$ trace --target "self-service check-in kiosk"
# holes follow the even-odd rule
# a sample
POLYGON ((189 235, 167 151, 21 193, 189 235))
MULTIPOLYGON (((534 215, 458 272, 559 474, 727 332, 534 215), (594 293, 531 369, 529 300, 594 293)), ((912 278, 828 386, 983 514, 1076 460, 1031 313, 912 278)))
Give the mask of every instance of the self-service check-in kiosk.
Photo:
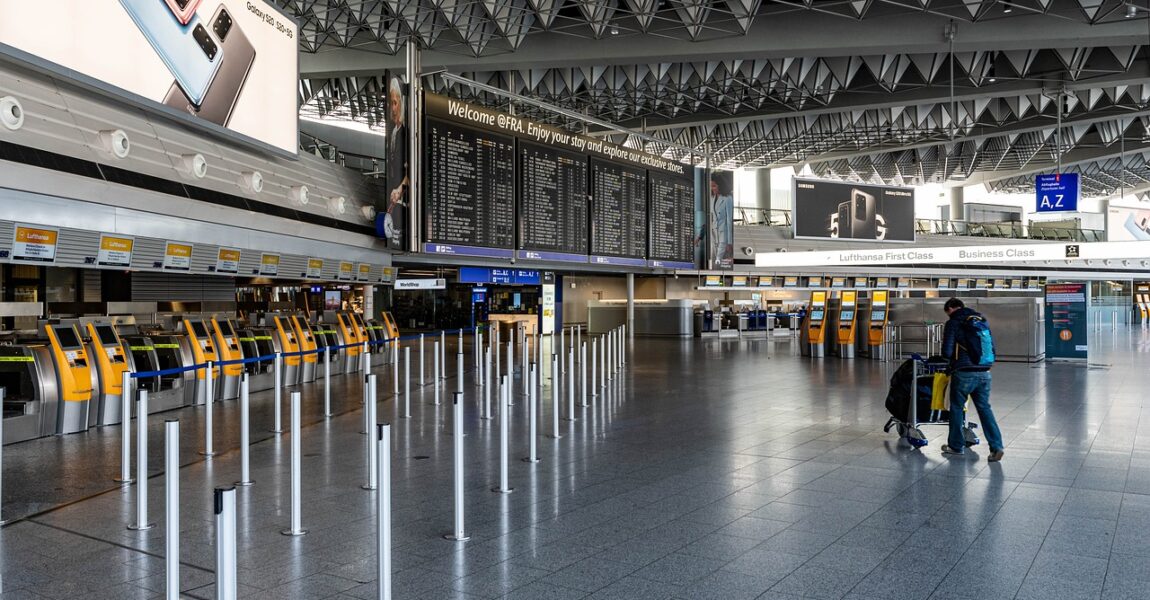
MULTIPOLYGON (((136 325, 125 324, 119 326, 119 334, 128 347, 127 357, 131 371, 137 373, 169 370, 181 368, 191 360, 190 349, 184 347, 188 344, 183 336, 160 333, 142 335, 136 325)), ((149 393, 149 412, 154 413, 182 407, 190 403, 194 389, 191 372, 181 372, 157 376, 133 379, 136 389, 147 389, 149 393)))
MULTIPOLYGON (((216 345, 217 355, 220 361, 225 362, 240 360, 244 358, 243 348, 240 344, 238 335, 231 319, 218 320, 213 317, 210 322, 212 334, 216 345)), ((225 400, 238 398, 240 379, 244 369, 244 364, 229 364, 221 367, 221 375, 218 387, 220 394, 218 399, 225 400)))
POLYGON ((1136 295, 1136 308, 1140 318, 1139 321, 1144 328, 1150 320, 1150 294, 1144 294, 1140 293, 1136 295))
POLYGON ((345 374, 355 373, 359 368, 360 364, 359 358, 365 337, 361 337, 361 333, 351 313, 345 311, 337 312, 337 321, 341 339, 341 345, 350 345, 344 352, 344 370, 345 374))
POLYGON ((56 380, 59 391, 60 402, 57 413, 56 433, 65 434, 86 431, 89 425, 89 411, 93 391, 91 367, 88 355, 83 343, 74 325, 45 324, 44 329, 56 367, 56 380))
POLYGON ((315 380, 318 355, 314 352, 317 348, 317 343, 311 326, 306 319, 294 314, 290 319, 290 323, 295 333, 298 346, 300 352, 310 352, 301 357, 300 382, 311 382, 315 380))
MULTIPOLYGON (((204 321, 184 318, 183 322, 184 332, 190 348, 191 364, 203 364, 209 361, 215 362, 219 360, 215 342, 204 321)), ((207 397, 207 369, 196 369, 192 378, 194 383, 193 387, 192 404, 198 405, 204 403, 207 397)), ((212 366, 212 399, 219 399, 219 387, 220 371, 219 367, 212 366)))
MULTIPOLYGON (((320 319, 313 327, 313 333, 316 339, 317 348, 327 348, 327 355, 333 366, 332 367, 333 372, 339 372, 342 354, 339 348, 340 342, 339 332, 335 324, 325 322, 320 319)), ((322 362, 324 354, 321 351, 319 360, 322 362)))
POLYGON ((292 326, 289 317, 285 316, 273 315, 275 336, 279 346, 278 351, 285 354, 280 361, 283 369, 282 380, 283 385, 288 386, 296 385, 300 381, 301 365, 302 361, 298 353, 300 349, 298 339, 292 326))
POLYGON ((809 309, 805 325, 806 339, 808 350, 808 355, 817 358, 825 357, 827 311, 827 291, 812 291, 809 309))
POLYGON ((857 312, 857 292, 852 290, 845 290, 841 292, 839 306, 837 325, 835 329, 837 351, 839 358, 855 358, 855 352, 857 312))
POLYGON ((385 329, 386 339, 395 339, 399 337, 399 332, 398 327, 393 317, 390 313, 385 311, 381 315, 385 329))
POLYGON ((867 324, 866 340, 868 348, 867 353, 871 358, 880 360, 885 359, 885 331, 889 316, 888 291, 884 290, 877 290, 872 292, 868 310, 865 316, 867 324))
POLYGON ((59 406, 59 385, 53 366, 52 352, 47 345, 31 345, 0 346, 0 385, 5 391, 3 406, 3 443, 8 444, 56 434, 59 406))
POLYGON ((122 342, 111 324, 90 322, 85 325, 89 335, 89 354, 94 365, 94 370, 98 375, 89 416, 89 425, 93 427, 121 423, 121 399, 123 392, 123 375, 130 367, 122 342))

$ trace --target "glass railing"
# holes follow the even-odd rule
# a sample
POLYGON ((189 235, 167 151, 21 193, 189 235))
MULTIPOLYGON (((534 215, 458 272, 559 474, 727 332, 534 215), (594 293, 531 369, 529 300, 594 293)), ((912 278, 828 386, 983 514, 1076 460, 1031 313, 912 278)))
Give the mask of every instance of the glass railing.
MULTIPOLYGON (((994 222, 973 222, 938 219, 915 219, 916 234, 922 235, 962 236, 1076 242, 1090 242, 1105 241, 1105 232, 1101 230, 1074 228, 1047 225, 1039 222, 1028 225, 1018 221, 994 222)), ((735 207, 734 212, 734 221, 735 225, 781 227, 792 228, 792 211, 782 209, 768 209, 735 207)))
POLYGON ((734 210, 734 223, 737 225, 745 225, 752 226, 756 225, 782 227, 790 228, 792 225, 791 214, 791 210, 736 207, 734 210))

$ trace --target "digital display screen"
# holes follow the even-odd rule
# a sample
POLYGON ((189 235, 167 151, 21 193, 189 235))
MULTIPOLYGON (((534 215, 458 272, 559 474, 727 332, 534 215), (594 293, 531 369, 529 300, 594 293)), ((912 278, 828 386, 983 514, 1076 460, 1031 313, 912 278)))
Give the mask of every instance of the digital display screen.
POLYGON ((193 332, 196 337, 202 340, 206 340, 209 336, 206 328, 202 321, 189 321, 190 325, 193 332))
POLYGON ((706 275, 704 285, 707 286, 722 286, 722 280, 721 276, 717 275, 706 275))
POLYGON ((515 168, 514 139, 493 133, 464 128, 451 123, 428 119, 426 128, 425 163, 425 237, 427 241, 487 248, 513 249, 515 234, 515 168))
POLYGON ((587 255, 589 235, 588 225, 587 160, 585 156, 561 151, 542 145, 522 141, 519 145, 519 173, 520 192, 518 202, 520 249, 537 250, 587 255))
POLYGON ((80 340, 75 331, 74 327, 70 326, 52 326, 57 338, 62 348, 72 348, 79 347, 82 345, 80 340))
POLYGON ((225 336, 235 337, 236 335, 232 322, 229 320, 224 320, 220 325, 223 332, 225 336))
POLYGON ((111 325, 95 325, 94 328, 101 344, 105 346, 113 346, 118 345, 119 342, 111 325))
POLYGON ((844 323, 849 323, 853 321, 854 317, 854 311, 842 311, 840 314, 840 321, 844 323))
POLYGON ((815 310, 810 313, 810 317, 811 321, 822 321, 824 317, 824 311, 820 310, 815 310))
POLYGON ((884 321, 886 313, 885 311, 873 311, 871 315, 871 321, 875 321, 877 322, 884 321))
POLYGON ((734 276, 732 280, 732 287, 746 287, 748 284, 748 276, 734 276))

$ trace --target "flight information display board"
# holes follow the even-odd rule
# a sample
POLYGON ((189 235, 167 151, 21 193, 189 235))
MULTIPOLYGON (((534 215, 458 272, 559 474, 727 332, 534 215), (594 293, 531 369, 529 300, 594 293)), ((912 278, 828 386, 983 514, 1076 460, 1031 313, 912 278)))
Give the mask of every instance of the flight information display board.
POLYGON ((428 119, 426 123, 425 156, 425 252, 504 258, 513 257, 515 238, 514 138, 467 128, 451 123, 428 119))
POLYGON ((592 206, 591 215, 591 262, 595 264, 646 266, 647 234, 647 191, 646 170, 624 166, 617 163, 593 159, 591 163, 592 206))
POLYGON ((694 181, 689 178, 677 177, 649 170, 649 207, 650 217, 648 258, 651 267, 694 268, 694 181))
POLYGON ((588 239, 587 157, 580 154, 560 151, 544 145, 520 141, 518 170, 520 182, 518 208, 519 239, 520 257, 528 259, 587 262, 588 239))

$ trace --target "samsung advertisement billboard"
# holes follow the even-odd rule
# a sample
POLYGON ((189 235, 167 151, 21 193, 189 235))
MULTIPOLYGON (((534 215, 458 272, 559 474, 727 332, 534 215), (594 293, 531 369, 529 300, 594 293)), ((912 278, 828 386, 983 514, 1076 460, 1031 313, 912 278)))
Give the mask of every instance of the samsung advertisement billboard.
POLYGON ((165 107, 170 114, 178 114, 212 129, 220 129, 294 156, 298 147, 297 96, 298 56, 298 27, 294 20, 265 0, 90 0, 64 3, 21 0, 0 0, 0 52, 33 66, 131 100, 151 108, 165 107))
POLYGON ((878 186, 817 180, 795 179, 793 221, 795 238, 834 239, 872 241, 914 242, 915 238, 914 217, 914 188, 878 186))

